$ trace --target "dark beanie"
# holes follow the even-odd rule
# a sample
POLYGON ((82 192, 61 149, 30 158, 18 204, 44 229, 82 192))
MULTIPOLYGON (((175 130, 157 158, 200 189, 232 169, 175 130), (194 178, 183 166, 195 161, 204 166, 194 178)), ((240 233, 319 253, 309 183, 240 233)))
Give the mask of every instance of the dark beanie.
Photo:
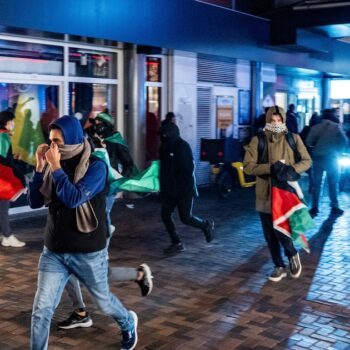
POLYGON ((73 116, 69 116, 65 115, 52 122, 49 127, 50 130, 54 127, 59 128, 62 132, 65 144, 70 145, 81 144, 84 140, 84 135, 82 127, 80 122, 77 118, 73 116))
POLYGON ((5 127, 6 123, 9 121, 13 120, 15 117, 15 115, 10 111, 4 111, 0 112, 0 127, 5 127))

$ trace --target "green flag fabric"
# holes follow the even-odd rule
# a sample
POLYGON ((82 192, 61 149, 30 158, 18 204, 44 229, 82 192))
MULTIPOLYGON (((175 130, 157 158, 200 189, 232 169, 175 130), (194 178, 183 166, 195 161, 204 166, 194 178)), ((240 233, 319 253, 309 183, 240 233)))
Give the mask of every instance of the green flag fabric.
POLYGON ((131 177, 126 178, 121 176, 115 169, 111 167, 109 157, 106 149, 102 148, 97 148, 93 153, 93 155, 103 160, 107 164, 108 168, 109 195, 114 195, 118 192, 124 191, 135 192, 140 192, 144 193, 151 192, 158 192, 160 188, 159 181, 159 172, 160 166, 159 161, 153 161, 149 167, 142 171, 134 171, 131 177))
POLYGON ((122 136, 120 132, 115 132, 110 136, 104 139, 104 141, 106 141, 114 143, 118 143, 126 147, 128 147, 127 143, 126 142, 122 136))
POLYGON ((10 140, 8 132, 1 130, 0 133, 0 156, 6 158, 10 148, 10 140))
POLYGON ((160 190, 159 177, 159 172, 160 166, 159 161, 152 161, 151 165, 147 168, 136 175, 129 178, 122 178, 118 179, 110 184, 110 192, 114 194, 119 191, 142 192, 142 193, 149 192, 157 192, 160 190))

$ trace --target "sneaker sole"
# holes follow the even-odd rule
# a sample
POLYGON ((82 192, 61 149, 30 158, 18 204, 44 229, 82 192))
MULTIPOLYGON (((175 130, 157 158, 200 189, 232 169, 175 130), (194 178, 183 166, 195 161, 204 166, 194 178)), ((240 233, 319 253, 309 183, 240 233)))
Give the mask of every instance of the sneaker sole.
POLYGON ((25 244, 21 245, 14 245, 10 244, 2 243, 0 244, 4 247, 7 247, 20 248, 25 246, 25 244))
POLYGON ((83 323, 78 323, 67 326, 58 326, 59 329, 66 329, 83 328, 87 328, 92 326, 93 325, 93 321, 91 319, 87 322, 83 323))
POLYGON ((301 267, 297 274, 292 274, 290 271, 290 274, 291 278, 296 279, 300 277, 302 270, 302 265, 301 267))
POLYGON ((152 275, 150 267, 146 264, 141 264, 140 266, 144 269, 145 273, 146 276, 146 273, 149 277, 149 290, 147 294, 144 296, 148 296, 151 292, 153 288, 153 275, 152 275))
POLYGON ((300 270, 297 272, 299 273, 293 274, 292 273, 290 270, 290 276, 294 279, 299 278, 301 274, 302 270, 302 267, 299 254, 298 255, 298 262, 300 266, 300 270))
POLYGON ((132 316, 134 320, 135 332, 135 341, 134 345, 130 348, 129 349, 121 348, 121 350, 132 350, 136 347, 138 340, 138 331, 137 333, 138 319, 137 315, 134 311, 130 311, 130 313, 132 316))
POLYGON ((276 282, 278 282, 282 280, 282 279, 287 277, 287 273, 286 272, 282 273, 279 277, 271 277, 271 276, 267 278, 271 281, 276 282))

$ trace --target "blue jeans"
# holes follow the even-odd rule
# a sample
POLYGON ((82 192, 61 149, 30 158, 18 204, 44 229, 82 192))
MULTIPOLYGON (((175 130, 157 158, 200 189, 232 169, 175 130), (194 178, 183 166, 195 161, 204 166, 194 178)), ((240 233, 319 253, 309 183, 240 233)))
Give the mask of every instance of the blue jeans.
POLYGON ((39 261, 38 284, 33 307, 31 329, 31 350, 44 350, 48 348, 48 342, 51 320, 54 312, 61 298, 65 286, 71 274, 74 274, 86 287, 94 298, 99 308, 104 314, 112 316, 123 331, 130 330, 133 326, 133 319, 129 312, 115 296, 110 292, 108 282, 108 264, 106 256, 107 252, 106 249, 91 253, 53 253, 45 247, 39 261))

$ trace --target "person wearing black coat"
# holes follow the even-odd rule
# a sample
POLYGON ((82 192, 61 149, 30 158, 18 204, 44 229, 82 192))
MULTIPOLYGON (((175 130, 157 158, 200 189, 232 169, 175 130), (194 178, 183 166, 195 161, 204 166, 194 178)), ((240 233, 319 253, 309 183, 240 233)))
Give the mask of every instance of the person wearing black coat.
POLYGON ((286 114, 287 118, 286 121, 286 125, 289 132, 296 133, 297 135, 298 131, 298 124, 297 115, 295 112, 295 106, 294 104, 290 104, 288 107, 288 110, 286 114))
POLYGON ((194 162, 192 152, 189 144, 180 137, 179 129, 174 123, 168 122, 163 122, 159 132, 161 141, 160 152, 160 181, 161 203, 161 216, 171 240, 171 245, 163 251, 167 255, 178 253, 185 249, 183 244, 176 231, 176 228, 172 216, 173 212, 177 207, 181 221, 186 225, 198 228, 202 230, 208 243, 213 239, 214 220, 204 220, 192 215, 193 199, 197 194, 194 173, 194 162))

